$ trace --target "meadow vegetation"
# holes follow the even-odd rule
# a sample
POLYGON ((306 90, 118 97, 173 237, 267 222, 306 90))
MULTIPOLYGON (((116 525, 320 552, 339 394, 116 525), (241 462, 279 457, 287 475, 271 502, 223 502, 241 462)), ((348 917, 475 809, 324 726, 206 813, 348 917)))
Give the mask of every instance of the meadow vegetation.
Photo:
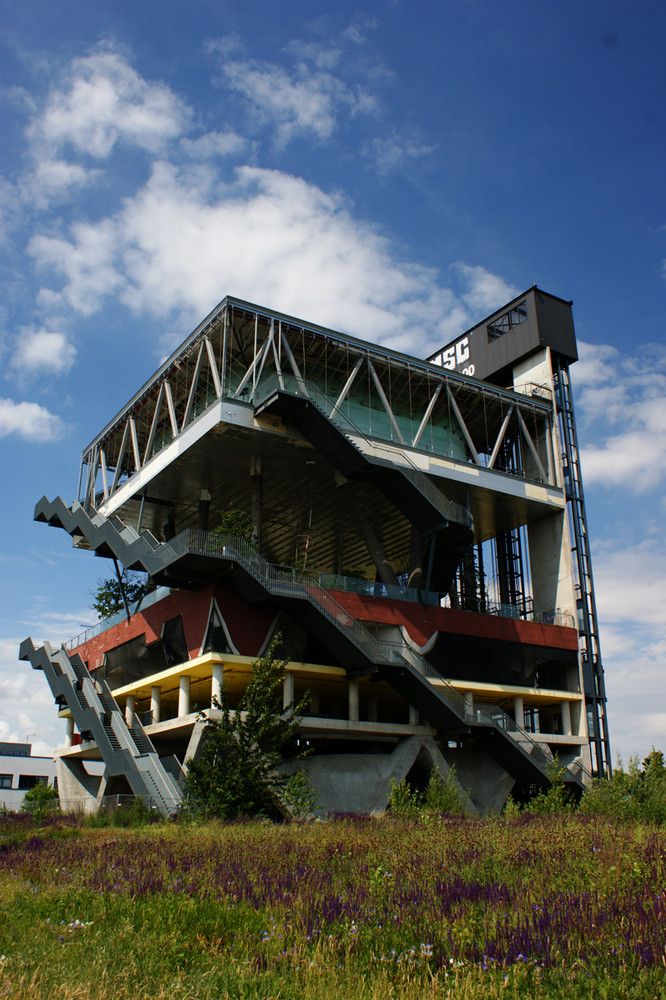
POLYGON ((280 998, 286 1000, 341 1000, 466 998, 662 998, 666 971, 666 826, 566 811, 537 813, 511 808, 508 815, 476 819, 433 812, 414 818, 337 817, 325 822, 204 821, 151 822, 151 815, 136 810, 135 826, 90 827, 80 817, 55 815, 39 820, 29 813, 5 816, 0 827, 0 995, 58 1000, 124 1000, 131 998, 280 998))

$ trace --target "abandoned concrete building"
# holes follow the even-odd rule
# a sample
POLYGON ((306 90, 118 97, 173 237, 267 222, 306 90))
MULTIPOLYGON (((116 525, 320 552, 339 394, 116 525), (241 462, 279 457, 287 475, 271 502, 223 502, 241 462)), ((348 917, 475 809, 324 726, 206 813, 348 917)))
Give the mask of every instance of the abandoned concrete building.
POLYGON ((61 804, 94 809, 107 795, 132 792, 166 815, 179 808, 187 763, 197 751, 205 718, 222 692, 233 709, 257 659, 279 630, 288 661, 283 703, 309 691, 309 707, 300 719, 299 736, 311 754, 300 762, 318 795, 320 811, 382 812, 394 778, 423 784, 433 766, 454 771, 470 810, 499 809, 510 794, 523 799, 545 785, 555 754, 572 789, 610 770, 610 748, 590 553, 569 367, 578 358, 570 303, 532 287, 426 360, 402 354, 228 296, 223 300, 83 451, 76 502, 41 499, 34 518, 67 531, 76 547, 149 575, 154 591, 58 649, 24 640, 19 656, 45 672, 61 716, 67 719, 67 745, 56 752, 61 804), (231 515, 243 516, 247 532, 225 532, 231 515))

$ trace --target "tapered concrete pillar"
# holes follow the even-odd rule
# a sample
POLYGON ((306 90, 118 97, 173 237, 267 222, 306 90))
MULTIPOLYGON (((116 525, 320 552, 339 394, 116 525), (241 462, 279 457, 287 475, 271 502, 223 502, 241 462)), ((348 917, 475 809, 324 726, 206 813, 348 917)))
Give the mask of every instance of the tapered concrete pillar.
POLYGON ((222 697, 223 675, 223 664, 217 663, 213 664, 212 673, 211 696, 211 708, 215 708, 215 702, 217 701, 221 703, 222 697))
POLYGON ((517 728, 524 729, 524 711, 523 696, 514 696, 514 716, 517 728))
POLYGON ((74 720, 71 716, 66 719, 66 727, 65 746, 70 748, 73 744, 74 726, 74 720))
POLYGON ((153 724, 161 722, 161 688, 158 684, 151 687, 151 721, 153 724))
POLYGON ((125 719, 128 726, 131 727, 134 725, 135 717, 135 702, 136 700, 134 695, 128 695, 126 699, 125 712, 125 719))
POLYGON ((474 708, 473 693, 468 691, 464 693, 464 697, 465 719, 471 721, 474 719, 474 708))
POLYGON ((180 678, 179 690, 178 713, 178 717, 189 715, 190 713, 190 694, 191 680, 188 675, 182 675, 180 678))
POLYGON ((287 672, 284 677, 283 684, 283 707, 285 711, 294 700, 294 676, 292 672, 287 672))
POLYGON ((207 531, 209 527, 209 515, 211 500, 211 495, 208 489, 201 490, 198 511, 198 528, 201 530, 207 531))
POLYGON ((571 735, 572 730, 570 704, 567 700, 561 703, 561 710, 562 732, 565 735, 571 735))
POLYGON ((350 680, 348 684, 349 716, 349 720, 355 722, 359 722, 359 685, 357 680, 350 680))

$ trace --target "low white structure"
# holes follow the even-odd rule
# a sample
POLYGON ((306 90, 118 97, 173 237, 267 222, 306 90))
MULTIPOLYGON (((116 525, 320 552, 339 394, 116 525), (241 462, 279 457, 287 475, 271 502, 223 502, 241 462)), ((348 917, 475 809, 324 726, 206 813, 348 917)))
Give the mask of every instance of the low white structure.
POLYGON ((44 781, 51 787, 56 786, 56 765, 52 756, 42 756, 32 755, 32 745, 28 743, 0 742, 0 802, 3 810, 18 811, 22 805, 25 794, 40 781, 44 781))

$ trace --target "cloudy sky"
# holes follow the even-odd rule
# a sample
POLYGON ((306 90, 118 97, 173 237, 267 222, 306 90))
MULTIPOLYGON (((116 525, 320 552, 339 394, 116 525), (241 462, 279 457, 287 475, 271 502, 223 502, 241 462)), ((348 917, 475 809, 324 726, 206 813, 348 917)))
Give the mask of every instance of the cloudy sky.
POLYGON ((30 739, 42 752, 62 741, 47 683, 15 658, 24 636, 61 642, 95 621, 89 593, 109 566, 70 548, 66 535, 31 521, 34 504, 44 494, 75 498, 80 451, 193 327, 227 293, 423 357, 532 284, 572 301, 582 357, 573 370, 614 755, 645 755, 653 744, 666 750, 666 545, 664 537, 666 466, 666 205, 663 197, 666 159, 666 8, 660 0, 643 0, 638 9, 624 0, 503 0, 371 0, 277 4, 262 0, 113 0, 0 0, 0 107, 3 141, 0 147, 0 460, 1 478, 0 739, 30 739))

